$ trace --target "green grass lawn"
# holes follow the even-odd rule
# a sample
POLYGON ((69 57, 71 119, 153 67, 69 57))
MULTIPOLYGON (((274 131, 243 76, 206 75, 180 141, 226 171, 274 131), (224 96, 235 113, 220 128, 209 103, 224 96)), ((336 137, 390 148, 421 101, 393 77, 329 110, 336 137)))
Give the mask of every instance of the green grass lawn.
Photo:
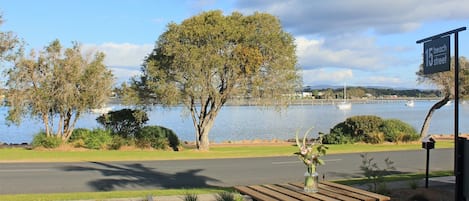
MULTIPOLYGON (((254 145, 214 146, 208 151, 198 151, 192 148, 186 148, 179 152, 151 150, 93 150, 66 151, 60 150, 30 150, 22 148, 6 148, 0 149, 0 162, 66 162, 89 161, 123 161, 146 160, 166 160, 189 159, 202 159, 225 158, 256 157, 279 156, 289 156, 298 150, 293 143, 292 144, 272 145, 254 145)), ((344 145, 328 145, 329 149, 327 154, 376 152, 383 151, 412 150, 417 150, 421 149, 421 144, 381 144, 377 145, 367 144, 346 144, 344 145)), ((455 144, 451 141, 438 141, 435 148, 452 148, 455 144)))
MULTIPOLYGON (((0 149, 0 162, 65 162, 88 161, 122 161, 145 160, 165 160, 188 159, 228 158, 251 157, 284 156, 290 156, 297 151, 296 145, 292 144, 270 145, 240 145, 214 146, 207 152, 195 150, 191 148, 186 148, 180 152, 166 151, 137 150, 119 151, 97 150, 64 151, 56 150, 30 150, 22 148, 6 148, 0 149)), ((15 201, 66 200, 102 199, 117 198, 126 198, 139 197, 143 198, 149 195, 157 196, 172 195, 178 195, 193 194, 216 193, 233 190, 229 188, 210 188, 208 189, 179 189, 157 190, 129 191, 95 192, 71 193, 37 194, 28 194, 0 195, 0 200, 15 201)), ((421 144, 383 144, 379 145, 363 144, 356 144, 352 145, 329 145, 328 155, 342 153, 356 153, 405 150, 417 150, 421 149, 421 144)), ((413 174, 409 175, 396 175, 388 177, 387 180, 406 180, 419 178, 423 178, 423 174, 413 174)), ((438 141, 435 148, 452 148, 455 144, 451 141, 438 141)), ((364 179, 351 181, 339 181, 346 184, 365 182, 364 179)), ((432 176, 450 175, 449 171, 441 173, 437 173, 432 176)))

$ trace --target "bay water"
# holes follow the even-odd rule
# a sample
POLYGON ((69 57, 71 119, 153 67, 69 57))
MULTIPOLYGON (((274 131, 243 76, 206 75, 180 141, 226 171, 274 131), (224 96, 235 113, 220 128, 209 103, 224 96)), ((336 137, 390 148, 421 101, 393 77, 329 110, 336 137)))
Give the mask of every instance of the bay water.
MULTIPOLYGON (((406 107, 405 101, 379 102, 371 102, 363 104, 353 104, 351 110, 342 111, 337 109, 334 104, 312 104, 292 105, 281 111, 254 106, 224 106, 215 120, 214 126, 209 136, 211 142, 220 142, 250 140, 271 140, 276 139, 280 140, 293 139, 298 131, 301 137, 305 131, 313 127, 310 136, 316 136, 318 132, 327 133, 335 125, 343 121, 348 117, 358 115, 375 115, 387 119, 399 119, 411 125, 419 132, 423 123, 424 119, 430 108, 436 101, 424 100, 415 102, 415 107, 406 107)), ((167 108, 156 107, 148 112, 149 120, 146 125, 159 125, 173 130, 182 141, 194 141, 195 135, 193 124, 191 118, 182 106, 167 108)), ((34 135, 43 129, 42 122, 27 117, 19 126, 6 124, 5 118, 7 114, 8 108, 0 106, 0 143, 30 143, 34 135)), ((429 134, 454 134, 454 104, 443 107, 435 112, 431 121, 429 130, 429 134)), ((459 108, 459 133, 469 133, 469 104, 461 104, 459 108)), ((77 128, 95 128, 100 127, 96 120, 99 114, 85 113, 77 123, 77 128)), ((114 110, 124 108, 119 105, 112 105, 114 110)))

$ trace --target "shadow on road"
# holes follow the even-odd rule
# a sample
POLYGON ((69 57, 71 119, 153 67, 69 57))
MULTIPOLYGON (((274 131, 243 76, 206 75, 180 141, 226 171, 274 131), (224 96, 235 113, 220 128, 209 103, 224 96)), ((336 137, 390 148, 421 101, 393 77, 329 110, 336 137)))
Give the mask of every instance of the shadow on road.
POLYGON ((205 187, 210 187, 207 182, 212 181, 216 181, 218 180, 196 174, 203 169, 193 169, 182 172, 178 172, 174 174, 170 174, 156 171, 154 168, 149 168, 137 163, 133 164, 129 164, 117 165, 100 162, 89 162, 94 165, 92 167, 76 166, 71 166, 63 168, 66 171, 98 171, 105 177, 88 182, 88 185, 100 191, 108 191, 120 189, 134 189, 157 188, 182 188, 205 187))

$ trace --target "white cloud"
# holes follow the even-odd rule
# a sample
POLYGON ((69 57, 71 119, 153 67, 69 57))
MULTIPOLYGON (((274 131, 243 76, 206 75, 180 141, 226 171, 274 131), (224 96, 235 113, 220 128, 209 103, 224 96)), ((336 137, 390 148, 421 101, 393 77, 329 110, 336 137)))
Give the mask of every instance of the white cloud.
POLYGON ((115 81, 116 85, 120 85, 121 83, 130 81, 130 77, 131 78, 141 73, 141 71, 139 67, 132 66, 134 67, 126 67, 110 66, 110 70, 111 70, 116 80, 115 81))
POLYGON ((387 84, 402 84, 402 80, 398 77, 394 77, 376 76, 371 76, 367 78, 367 83, 378 84, 376 85, 381 85, 386 83, 387 84))
POLYGON ((137 44, 123 43, 120 44, 116 43, 104 43, 99 45, 93 44, 84 44, 82 47, 84 51, 100 51, 106 54, 105 64, 109 66, 140 66, 142 63, 146 55, 150 53, 155 46, 151 44, 135 45, 137 44))
POLYGON ((262 0, 240 0, 238 5, 242 12, 250 13, 256 11, 267 12, 279 17, 286 29, 290 30, 295 34, 306 35, 313 34, 332 35, 341 34, 345 32, 361 32, 371 29, 379 33, 397 33, 410 31, 415 29, 425 22, 435 20, 463 20, 469 18, 469 4, 464 0, 428 0, 423 2, 419 0, 355 0, 351 1, 335 0, 320 1, 302 0, 291 0, 287 1, 279 0, 266 1, 262 0))
POLYGON ((330 70, 332 69, 319 68, 321 69, 303 70, 303 81, 305 85, 309 85, 311 86, 323 84, 342 84, 353 78, 353 71, 350 69, 338 69, 330 70))
POLYGON ((360 37, 357 36, 352 39, 345 37, 337 37, 330 39, 308 39, 304 37, 296 37, 297 50, 297 54, 299 58, 299 64, 305 69, 311 69, 328 67, 347 68, 367 70, 373 70, 385 68, 387 63, 393 63, 393 59, 391 55, 384 54, 383 48, 377 47, 372 38, 360 37))

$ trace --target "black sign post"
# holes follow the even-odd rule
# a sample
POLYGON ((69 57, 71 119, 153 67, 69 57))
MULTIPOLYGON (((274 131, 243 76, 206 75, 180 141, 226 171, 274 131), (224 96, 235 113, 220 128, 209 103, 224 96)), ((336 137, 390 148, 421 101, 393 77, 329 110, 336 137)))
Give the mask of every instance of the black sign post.
POLYGON ((454 172, 456 180, 455 183, 455 201, 465 201, 463 190, 463 171, 462 164, 464 158, 460 151, 459 140, 458 133, 459 135, 459 65, 458 42, 458 33, 462 31, 466 30, 466 26, 446 32, 416 41, 417 44, 424 42, 424 73, 426 74, 444 71, 444 69, 450 70, 449 66, 449 62, 445 62, 445 56, 448 60, 450 56, 449 51, 449 36, 454 33, 454 59, 455 57, 454 82, 455 93, 454 102, 454 140, 455 144, 454 157, 454 172), (447 50, 443 51, 446 43, 447 45, 447 50))

